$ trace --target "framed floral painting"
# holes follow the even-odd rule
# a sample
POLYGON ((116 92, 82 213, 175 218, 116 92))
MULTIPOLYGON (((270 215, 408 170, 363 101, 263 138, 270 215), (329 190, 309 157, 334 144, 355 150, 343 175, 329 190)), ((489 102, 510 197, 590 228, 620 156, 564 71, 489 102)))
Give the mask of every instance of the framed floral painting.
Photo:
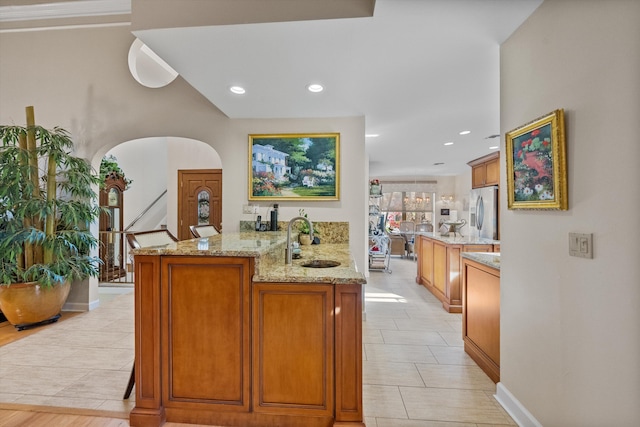
POLYGON ((564 113, 563 109, 558 109, 527 124, 506 133, 508 209, 545 209, 568 210, 566 151, 564 121, 564 113))
POLYGON ((339 200, 340 144, 340 136, 337 132, 325 134, 303 134, 249 135, 249 200, 292 201, 322 201, 339 200))

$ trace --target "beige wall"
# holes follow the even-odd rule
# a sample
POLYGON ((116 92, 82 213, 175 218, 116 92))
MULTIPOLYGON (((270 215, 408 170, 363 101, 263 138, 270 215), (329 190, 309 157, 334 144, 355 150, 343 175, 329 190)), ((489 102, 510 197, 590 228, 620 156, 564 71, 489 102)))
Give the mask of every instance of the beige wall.
MULTIPOLYGON (((633 0, 584 1, 546 0, 533 14, 501 47, 501 134, 557 108, 565 108, 568 166, 569 210, 565 212, 541 211, 511 211, 502 205, 501 336, 501 382, 498 393, 510 409, 519 413, 523 425, 536 425, 534 418, 545 427, 636 426, 640 417, 640 234, 635 214, 640 206, 640 143, 640 2, 633 0), (594 259, 585 259, 568 256, 568 232, 593 233, 594 259)), ((507 200, 503 165, 503 171, 501 198, 507 200)))
MULTIPOLYGON (((223 167, 223 223, 226 231, 237 230, 242 214, 242 205, 247 203, 248 133, 310 132, 341 132, 341 200, 334 202, 283 203, 284 208, 280 218, 287 219, 297 213, 298 207, 305 207, 312 220, 349 221, 353 252, 359 269, 366 270, 366 198, 367 184, 363 117, 332 119, 268 120, 230 120, 198 93, 180 77, 164 88, 150 89, 137 84, 128 71, 127 51, 134 39, 127 26, 3 33, 0 40, 0 123, 24 123, 24 106, 34 105, 37 123, 46 127, 61 126, 70 131, 74 137, 78 154, 92 160, 95 167, 108 150, 123 142, 141 138, 169 136, 199 140, 213 147, 220 156, 223 167)), ((92 301, 97 297, 94 291, 92 301)))

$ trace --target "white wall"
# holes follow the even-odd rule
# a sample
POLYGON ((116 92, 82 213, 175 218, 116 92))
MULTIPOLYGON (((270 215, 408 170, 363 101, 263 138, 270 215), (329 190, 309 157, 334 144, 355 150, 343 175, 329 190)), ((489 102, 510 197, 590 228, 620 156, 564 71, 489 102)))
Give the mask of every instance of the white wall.
MULTIPOLYGON (((455 195, 456 199, 453 207, 458 211, 458 219, 465 219, 469 224, 469 197, 471 189, 472 179, 471 167, 464 173, 455 177, 455 195)), ((470 235, 470 227, 468 224, 462 228, 462 235, 470 235)))
MULTIPOLYGON (((126 177, 133 181, 129 188, 123 193, 123 227, 127 226, 167 188, 167 138, 146 138, 125 142, 115 147, 107 153, 115 156, 126 177)), ((131 231, 141 231, 155 228, 156 222, 148 222, 144 217, 133 227, 131 231)), ((163 209, 162 217, 166 217, 166 198, 163 209)))
MULTIPOLYGON (((501 318, 501 384, 498 392, 512 410, 520 411, 522 425, 536 425, 535 420, 546 427, 637 426, 640 418, 640 232, 633 215, 640 207, 640 143, 640 2, 633 0, 586 1, 546 0, 533 14, 501 47, 501 134, 557 108, 565 108, 568 167, 569 211, 511 211, 502 205, 501 318), (593 233, 594 259, 585 259, 568 256, 568 232, 593 233)), ((501 199, 506 200, 505 169, 502 161, 501 199)))

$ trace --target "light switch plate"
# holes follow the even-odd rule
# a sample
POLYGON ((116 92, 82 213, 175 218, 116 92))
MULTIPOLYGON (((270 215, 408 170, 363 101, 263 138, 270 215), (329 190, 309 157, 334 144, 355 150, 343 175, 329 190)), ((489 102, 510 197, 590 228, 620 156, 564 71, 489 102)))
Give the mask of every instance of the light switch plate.
POLYGON ((243 214, 252 214, 253 212, 253 206, 251 205, 243 205, 243 214))
POLYGON ((570 256, 580 257, 589 259, 593 258, 593 242, 592 233, 575 233, 569 232, 569 252, 570 256))

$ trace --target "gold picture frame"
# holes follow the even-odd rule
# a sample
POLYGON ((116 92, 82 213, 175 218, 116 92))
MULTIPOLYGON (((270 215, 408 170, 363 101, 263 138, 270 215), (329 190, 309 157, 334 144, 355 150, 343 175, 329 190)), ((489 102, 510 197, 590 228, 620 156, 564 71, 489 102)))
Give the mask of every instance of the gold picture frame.
POLYGON ((316 134, 249 134, 248 199, 252 201, 331 201, 340 199, 340 133, 318 133, 316 134))
POLYGON ((564 109, 558 109, 511 131, 506 134, 507 185, 508 197, 508 209, 535 209, 568 210, 567 179, 566 150, 564 119, 564 109))

